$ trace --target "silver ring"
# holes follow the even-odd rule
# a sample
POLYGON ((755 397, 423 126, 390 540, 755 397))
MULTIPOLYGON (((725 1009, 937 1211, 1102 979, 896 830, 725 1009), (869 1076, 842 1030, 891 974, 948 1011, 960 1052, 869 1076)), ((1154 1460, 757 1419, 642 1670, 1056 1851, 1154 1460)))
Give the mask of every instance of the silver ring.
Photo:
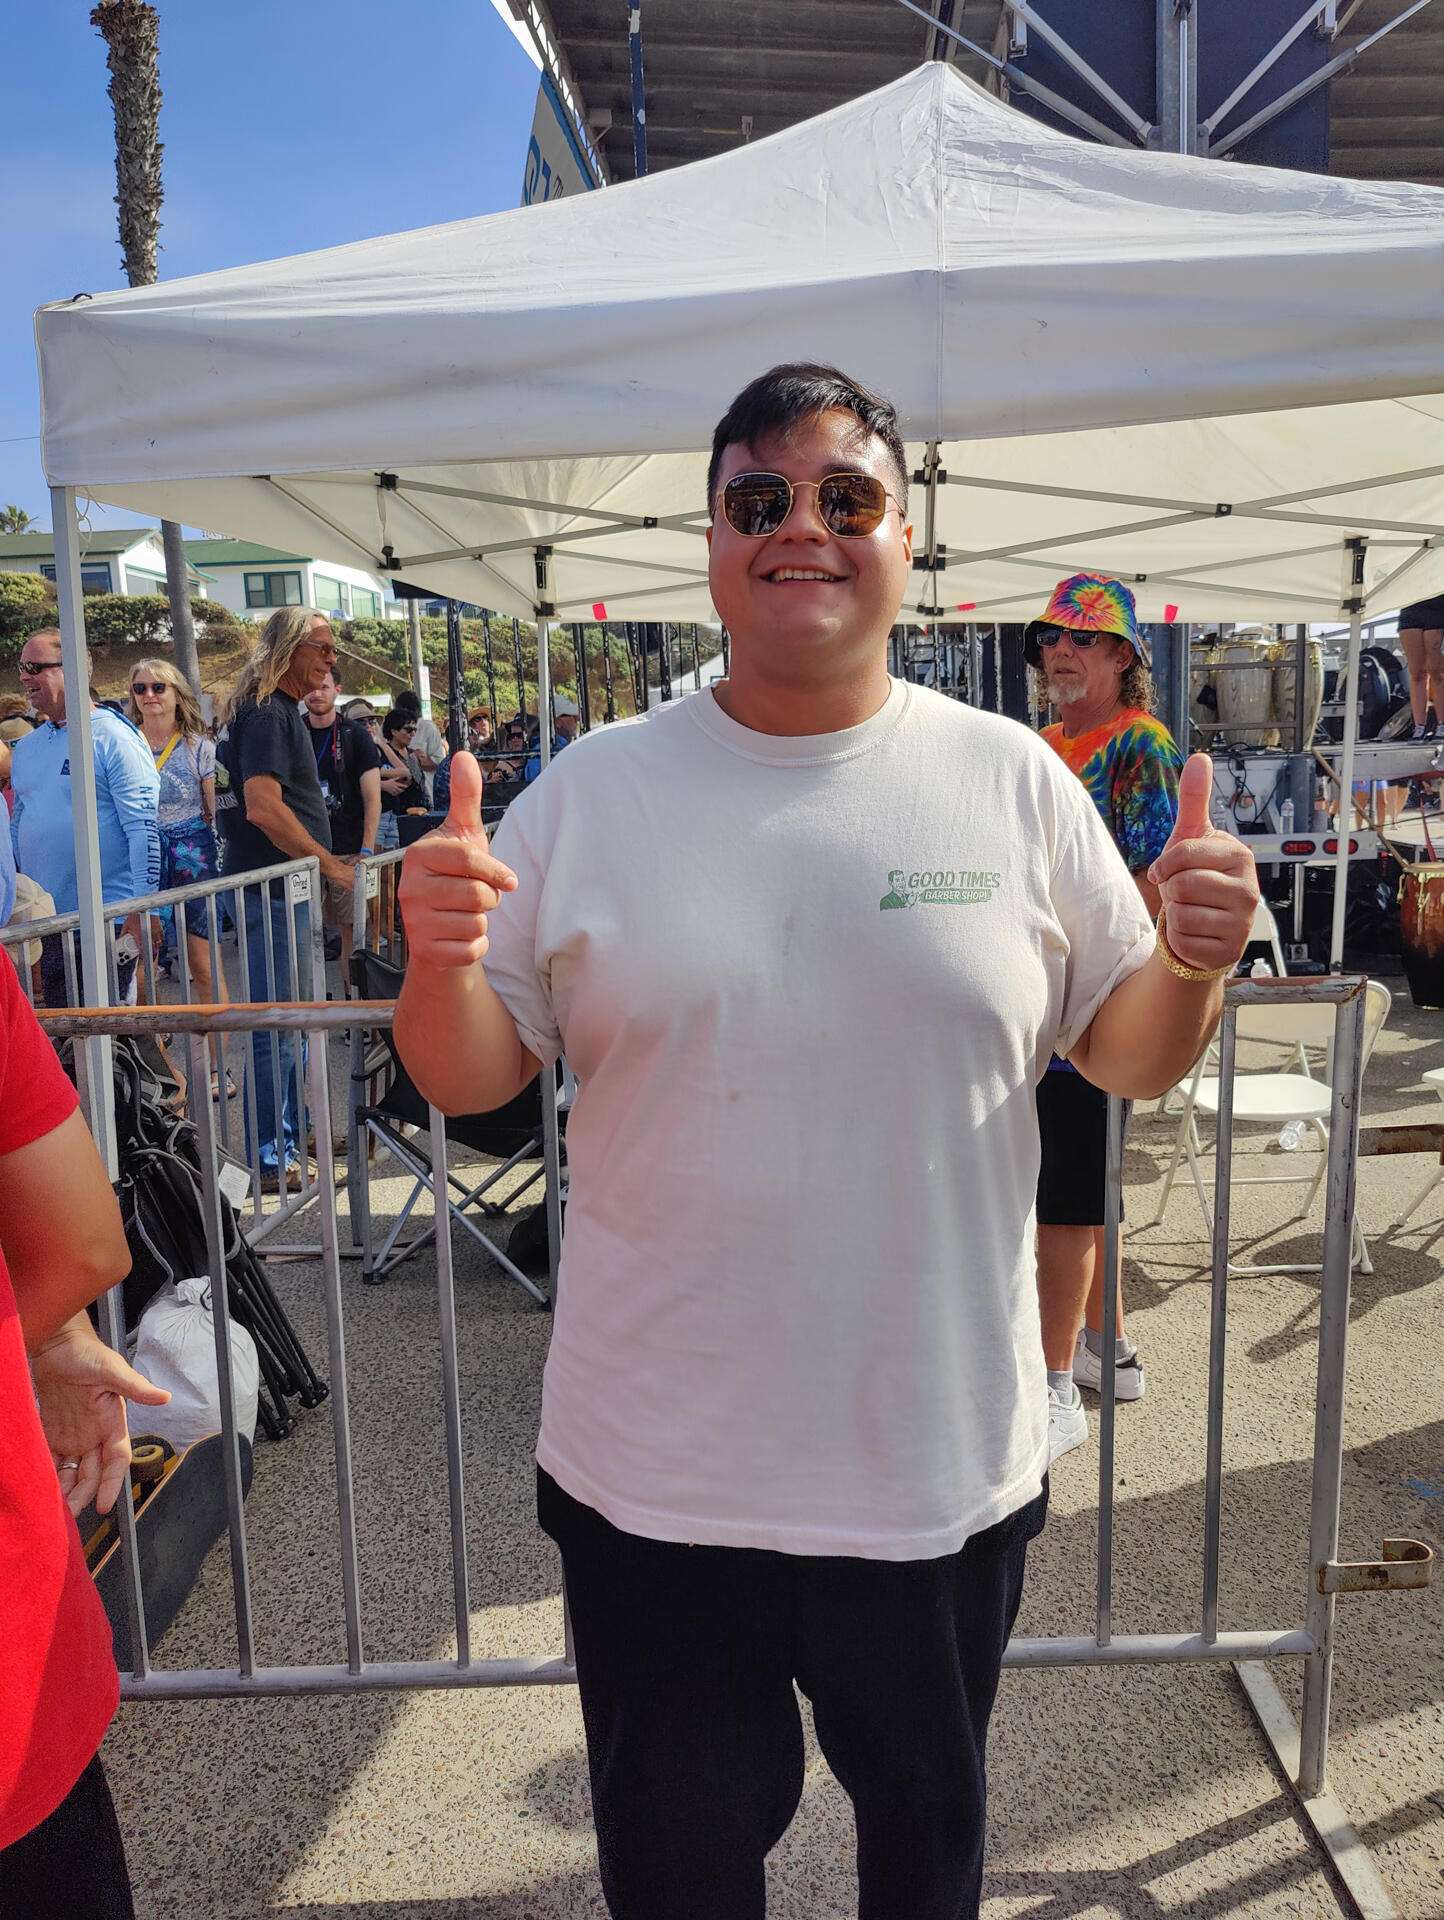
POLYGON ((69 1470, 78 1470, 80 1463, 78 1460, 61 1461, 59 1471, 69 1470))

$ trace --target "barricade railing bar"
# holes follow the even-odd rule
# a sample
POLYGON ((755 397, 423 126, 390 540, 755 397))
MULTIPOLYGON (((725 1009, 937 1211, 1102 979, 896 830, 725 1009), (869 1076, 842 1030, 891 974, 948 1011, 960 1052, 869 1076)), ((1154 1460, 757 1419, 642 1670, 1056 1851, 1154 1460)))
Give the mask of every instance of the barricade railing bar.
MULTIPOLYGON (((318 859, 310 856, 239 873, 226 874, 106 905, 105 916, 114 934, 104 945, 112 1004, 122 1002, 117 946, 120 930, 129 919, 173 913, 178 1000, 163 1003, 167 1011, 197 1002, 188 938, 188 907, 204 902, 212 984, 224 981, 222 918, 233 922, 241 981, 264 987, 264 998, 273 1001, 305 1000, 323 986, 325 961, 318 859), (250 947, 258 937, 262 945, 254 957, 250 947)), ((236 1141, 228 1101, 224 1047, 211 1044, 221 1092, 216 1128, 222 1152, 245 1161, 252 1202, 246 1238, 257 1248, 286 1219, 318 1198, 319 1182, 310 1175, 305 1149, 307 1133, 315 1118, 302 1074, 288 1062, 278 1028, 263 1042, 268 1053, 267 1099, 257 1084, 260 1061, 255 1043, 248 1050, 242 1089, 242 1141, 236 1141), (262 1142, 273 1149, 281 1170, 291 1155, 299 1173, 300 1189, 290 1194, 285 1173, 278 1174, 279 1204, 268 1212, 264 1207, 262 1142), (288 1146, 285 1136, 287 1082, 295 1079, 293 1126, 297 1138, 288 1146)), ((35 1004, 35 973, 52 1008, 62 979, 65 1006, 76 1008, 81 1000, 76 944, 81 915, 71 912, 0 928, 0 942, 12 953, 25 995, 35 1004)), ((144 936, 139 943, 137 974, 149 1006, 160 1005, 154 948, 144 936)), ((209 1067, 195 1079, 190 1057, 188 1109, 194 1119, 211 1081, 209 1067)), ((165 1035, 179 1030, 169 1018, 131 1030, 165 1035)), ((325 1116, 325 1144, 329 1150, 329 1116, 325 1116)))
MULTIPOLYGON (((1112 1368, 1103 1367, 1100 1422, 1097 1589, 1093 1635, 1013 1639, 1004 1655, 1006 1667, 1232 1661, 1248 1686, 1251 1663, 1290 1657, 1304 1662, 1304 1703, 1295 1761, 1301 1796, 1320 1793, 1326 1774, 1336 1591, 1353 1584, 1338 1573, 1343 1421, 1366 981, 1361 975, 1230 982, 1219 1037, 1220 1098, 1210 1310, 1203 1574, 1197 1625, 1178 1632, 1116 1633, 1112 1601, 1115 1385, 1112 1368), (1331 1003, 1335 1013, 1308 1556, 1301 1624, 1225 1631, 1219 1617, 1232 1104, 1238 1008, 1298 1002, 1331 1003)), ((131 1526, 120 1531, 134 1618, 135 1667, 121 1679, 127 1698, 188 1698, 563 1683, 575 1678, 569 1654, 528 1659, 476 1659, 471 1648, 462 1419, 444 1117, 430 1109, 430 1145, 435 1173, 438 1333, 448 1495, 456 1658, 370 1661, 365 1656, 363 1595, 358 1571, 335 1178, 328 1158, 322 1155, 318 1201, 337 1478, 336 1490, 347 1657, 344 1665, 259 1666, 255 1657, 230 1350, 223 1305, 216 1312, 216 1345, 227 1439, 225 1453, 237 1658, 234 1668, 160 1671, 153 1666, 144 1633, 144 1607, 131 1526)), ((326 1036, 345 1029, 385 1027, 395 1011, 391 1002, 333 1003, 75 1010, 41 1015, 49 1033, 93 1036, 152 1031, 161 1023, 186 1036, 195 1061, 215 1033, 283 1032, 306 1035, 312 1109, 330 1113, 326 1036)), ((1121 1212, 1122 1120, 1120 1102, 1109 1101, 1105 1273, 1116 1273, 1121 1212)), ((199 1117, 212 1274, 219 1271, 221 1240, 213 1115, 199 1117)), ((1104 1284, 1104 1352, 1117 1332, 1114 1287, 1104 1284)), ((105 1322, 111 1339, 122 1337, 112 1295, 105 1322)), ((1392 1542, 1385 1559, 1398 1560, 1408 1543, 1392 1542)), ((1417 1565, 1410 1576, 1386 1584, 1419 1584, 1417 1565)))

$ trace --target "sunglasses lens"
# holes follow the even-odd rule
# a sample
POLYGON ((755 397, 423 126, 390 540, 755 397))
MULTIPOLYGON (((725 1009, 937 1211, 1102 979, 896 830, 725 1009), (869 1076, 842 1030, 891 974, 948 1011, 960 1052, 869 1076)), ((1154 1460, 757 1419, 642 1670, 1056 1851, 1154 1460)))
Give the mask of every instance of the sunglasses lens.
POLYGON ((756 473, 734 476, 723 489, 723 510, 728 523, 736 532, 746 537, 758 538, 773 534, 783 523, 791 505, 791 488, 781 475, 756 473))
POLYGON ((819 515, 831 531, 839 537, 858 537, 870 534, 880 525, 886 511, 888 495, 881 479, 865 474, 836 474, 823 479, 818 490, 819 515))

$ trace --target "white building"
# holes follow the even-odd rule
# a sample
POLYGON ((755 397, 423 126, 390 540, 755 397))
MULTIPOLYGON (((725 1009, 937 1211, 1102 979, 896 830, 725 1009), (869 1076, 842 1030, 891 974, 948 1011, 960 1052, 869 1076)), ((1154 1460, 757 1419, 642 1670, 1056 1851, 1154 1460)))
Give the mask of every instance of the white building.
MULTIPOLYGON (((166 590, 164 557, 159 529, 150 526, 134 528, 100 528, 81 535, 82 582, 84 591, 136 595, 164 594, 166 590)), ((54 582, 56 572, 52 533, 38 531, 0 536, 0 570, 34 573, 54 582)), ((192 594, 203 595, 205 586, 190 563, 192 594)))
POLYGON ((386 580, 357 568, 319 558, 299 555, 235 538, 210 537, 185 541, 186 560, 205 578, 208 597, 222 603, 243 618, 264 620, 275 607, 305 604, 341 618, 400 618, 403 610, 391 597, 386 580))

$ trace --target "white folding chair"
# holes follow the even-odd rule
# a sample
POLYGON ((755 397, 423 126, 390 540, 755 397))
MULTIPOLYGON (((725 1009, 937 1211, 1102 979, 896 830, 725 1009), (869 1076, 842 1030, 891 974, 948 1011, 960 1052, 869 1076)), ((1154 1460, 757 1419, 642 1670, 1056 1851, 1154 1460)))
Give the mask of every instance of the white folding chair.
MULTIPOLYGON (((1276 977, 1285 977, 1288 971, 1276 920, 1266 903, 1260 899, 1255 911, 1249 937, 1249 944, 1266 943, 1269 948, 1276 977)), ((1181 1081, 1160 1098, 1154 1110, 1156 1117, 1179 1110, 1179 1104, 1186 1100, 1187 1081, 1181 1081)), ((1216 1043, 1212 1043, 1204 1059, 1211 1065, 1216 1060, 1216 1043)), ((1297 1056, 1300 1067, 1307 1071, 1307 1060, 1301 1048, 1297 1056)))
MULTIPOLYGON (((1444 1156, 1432 1172, 1407 1206, 1391 1225, 1395 1228, 1402 1227, 1423 1202, 1444 1179, 1444 1156)), ((1434 1088, 1444 1101, 1444 1067, 1426 1071, 1422 1076, 1423 1081, 1434 1088)))
MULTIPOLYGON (((1327 1066, 1324 1080, 1314 1078, 1305 1049, 1317 1046, 1330 1056, 1335 1014, 1333 1006, 1297 1003, 1268 1007, 1242 1007, 1237 1014, 1238 1040, 1284 1044, 1294 1049, 1294 1061, 1286 1071, 1235 1070, 1233 1123, 1247 1122, 1276 1129, 1290 1123, 1302 1123, 1319 1135, 1320 1147, 1312 1172, 1260 1175, 1234 1175, 1231 1186, 1283 1184, 1304 1186, 1307 1190, 1295 1217, 1302 1218, 1309 1210, 1327 1167, 1328 1120, 1332 1099, 1327 1066)), ((1186 1158, 1209 1232, 1213 1230, 1213 1212, 1202 1166, 1203 1149, 1197 1126, 1198 1115, 1218 1120, 1219 1083, 1210 1048, 1194 1067, 1172 1159, 1152 1225, 1162 1222, 1180 1161, 1186 1158)), ((1362 1064, 1365 1068, 1390 1010, 1391 995, 1381 982, 1367 982, 1362 1064)), ((1229 1263, 1230 1274, 1252 1274, 1320 1271, 1317 1263, 1252 1266, 1229 1263)), ((1357 1214, 1354 1223, 1354 1264, 1369 1274, 1373 1269, 1357 1214)))

